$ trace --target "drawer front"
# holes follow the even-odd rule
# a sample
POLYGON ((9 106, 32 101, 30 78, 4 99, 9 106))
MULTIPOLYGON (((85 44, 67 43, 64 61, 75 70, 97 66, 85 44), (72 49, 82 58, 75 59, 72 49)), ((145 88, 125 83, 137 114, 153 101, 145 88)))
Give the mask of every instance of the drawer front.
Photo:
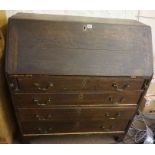
POLYGON ((132 117, 135 112, 135 107, 110 107, 112 108, 106 107, 99 107, 91 108, 93 107, 83 108, 79 107, 77 108, 67 108, 61 109, 57 108, 45 109, 16 109, 18 116, 21 122, 32 121, 67 121, 84 120, 88 121, 105 120, 112 120, 127 119, 132 117))
POLYGON ((43 107, 62 106, 68 105, 72 106, 83 105, 101 105, 106 104, 110 105, 125 104, 137 104, 139 97, 141 93, 137 91, 138 92, 126 92, 128 93, 122 92, 118 92, 98 93, 72 93, 46 94, 20 94, 20 93, 13 95, 13 99, 16 106, 16 107, 23 108, 32 108, 43 107))
POLYGON ((24 134, 52 134, 56 133, 65 134, 69 133, 92 132, 113 132, 120 131, 124 132, 126 128, 129 121, 128 119, 124 120, 120 120, 100 121, 86 121, 88 122, 83 121, 83 122, 78 121, 74 122, 41 122, 26 122, 22 123, 22 130, 24 134))
POLYGON ((109 91, 114 91, 133 90, 139 90, 142 88, 143 82, 144 80, 139 78, 137 79, 127 78, 123 78, 99 77, 83 77, 63 76, 34 76, 32 77, 17 77, 16 80, 17 82, 14 82, 15 80, 11 78, 9 82, 10 82, 10 86, 14 91, 27 92, 53 92, 62 91, 60 92, 69 91, 79 91, 83 90, 96 91, 100 91, 104 90, 109 91))

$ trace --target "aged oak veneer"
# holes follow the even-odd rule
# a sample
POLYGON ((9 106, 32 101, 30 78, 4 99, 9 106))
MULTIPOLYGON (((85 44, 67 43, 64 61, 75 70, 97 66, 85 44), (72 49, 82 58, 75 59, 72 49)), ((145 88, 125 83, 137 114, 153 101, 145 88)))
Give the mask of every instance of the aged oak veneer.
POLYGON ((19 13, 9 18, 6 52, 6 59, 5 66, 6 76, 16 116, 21 134, 23 138, 35 136, 48 135, 79 134, 110 134, 116 136, 124 136, 128 130, 130 124, 142 101, 153 74, 152 46, 151 31, 150 27, 134 20, 108 19, 85 17, 49 15, 29 14, 19 13))

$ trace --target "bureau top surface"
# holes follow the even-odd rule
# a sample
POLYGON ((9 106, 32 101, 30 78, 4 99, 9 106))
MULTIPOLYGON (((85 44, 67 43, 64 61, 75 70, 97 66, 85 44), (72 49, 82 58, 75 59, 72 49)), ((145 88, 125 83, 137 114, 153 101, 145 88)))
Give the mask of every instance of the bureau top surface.
POLYGON ((112 19, 108 19, 85 17, 63 16, 51 15, 27 14, 22 13, 9 17, 8 32, 6 46, 6 72, 9 74, 38 74, 61 75, 82 75, 105 76, 152 76, 153 72, 152 45, 151 30, 149 26, 143 24, 133 20, 112 19))

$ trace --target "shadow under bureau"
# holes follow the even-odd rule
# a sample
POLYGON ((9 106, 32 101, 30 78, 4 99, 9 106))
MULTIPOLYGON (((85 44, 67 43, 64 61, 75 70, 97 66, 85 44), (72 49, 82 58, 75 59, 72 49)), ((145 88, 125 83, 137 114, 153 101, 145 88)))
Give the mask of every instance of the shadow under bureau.
POLYGON ((6 47, 5 66, 6 76, 14 109, 22 138, 27 138, 36 136, 72 134, 108 134, 123 137, 126 133, 132 120, 143 100, 153 74, 152 46, 151 31, 149 26, 143 24, 133 20, 109 19, 86 17, 28 14, 20 13, 9 18, 6 47))

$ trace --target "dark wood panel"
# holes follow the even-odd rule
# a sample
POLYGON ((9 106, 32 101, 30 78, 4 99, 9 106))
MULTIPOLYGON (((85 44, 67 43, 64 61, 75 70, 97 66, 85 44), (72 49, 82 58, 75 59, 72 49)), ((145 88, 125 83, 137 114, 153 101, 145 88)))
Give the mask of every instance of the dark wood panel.
POLYGON ((35 94, 20 94, 22 93, 14 94, 13 97, 13 102, 17 108, 36 108, 40 107, 42 108, 46 107, 63 106, 70 106, 87 105, 91 105, 95 106, 100 105, 111 105, 111 106, 123 104, 131 104, 136 105, 141 94, 141 93, 137 91, 138 92, 128 92, 124 93, 120 92, 115 92, 95 93, 97 92, 91 93, 63 93, 55 94, 57 93, 47 94, 44 93, 40 94, 41 93, 35 94))
POLYGON ((16 79, 18 85, 12 80, 10 80, 10 86, 14 86, 11 88, 17 92, 54 92, 83 91, 110 91, 108 90, 116 91, 137 90, 141 90, 144 82, 144 78, 138 78, 120 77, 97 77, 93 76, 88 77, 82 76, 77 77, 75 76, 48 76, 44 75, 44 76, 35 75, 31 77, 22 76, 12 77, 8 78, 11 79, 16 79))
POLYGON ((124 119, 132 117, 135 112, 135 107, 92 107, 94 108, 90 107, 78 107, 74 108, 57 108, 45 109, 47 108, 41 109, 36 109, 38 108, 32 109, 16 109, 19 118, 21 122, 30 121, 63 121, 80 120, 84 120, 91 121, 108 119, 109 120, 121 119, 119 118, 124 119))
POLYGON ((57 133, 61 134, 65 133, 88 132, 115 132, 120 131, 124 132, 127 124, 128 124, 129 120, 127 119, 125 120, 121 120, 99 121, 81 122, 75 121, 77 122, 43 122, 45 123, 39 122, 23 122, 22 124, 22 128, 23 134, 46 134, 50 133, 52 134, 57 133))
POLYGON ((32 135, 74 133, 123 133, 127 132, 129 126, 145 94, 153 74, 153 62, 151 30, 149 26, 143 24, 132 20, 100 19, 96 18, 51 16, 47 15, 19 14, 9 18, 6 45, 6 52, 5 69, 7 80, 19 126, 23 135, 28 134, 32 135))
POLYGON ((7 62, 6 70, 8 73, 15 74, 43 74, 66 75, 88 75, 111 76, 150 76, 153 74, 151 31, 150 27, 145 25, 139 26, 114 24, 89 23, 89 19, 86 23, 76 22, 61 22, 41 20, 30 20, 26 19, 20 20, 14 18, 9 20, 9 24, 7 45, 7 55, 6 64, 7 62))

